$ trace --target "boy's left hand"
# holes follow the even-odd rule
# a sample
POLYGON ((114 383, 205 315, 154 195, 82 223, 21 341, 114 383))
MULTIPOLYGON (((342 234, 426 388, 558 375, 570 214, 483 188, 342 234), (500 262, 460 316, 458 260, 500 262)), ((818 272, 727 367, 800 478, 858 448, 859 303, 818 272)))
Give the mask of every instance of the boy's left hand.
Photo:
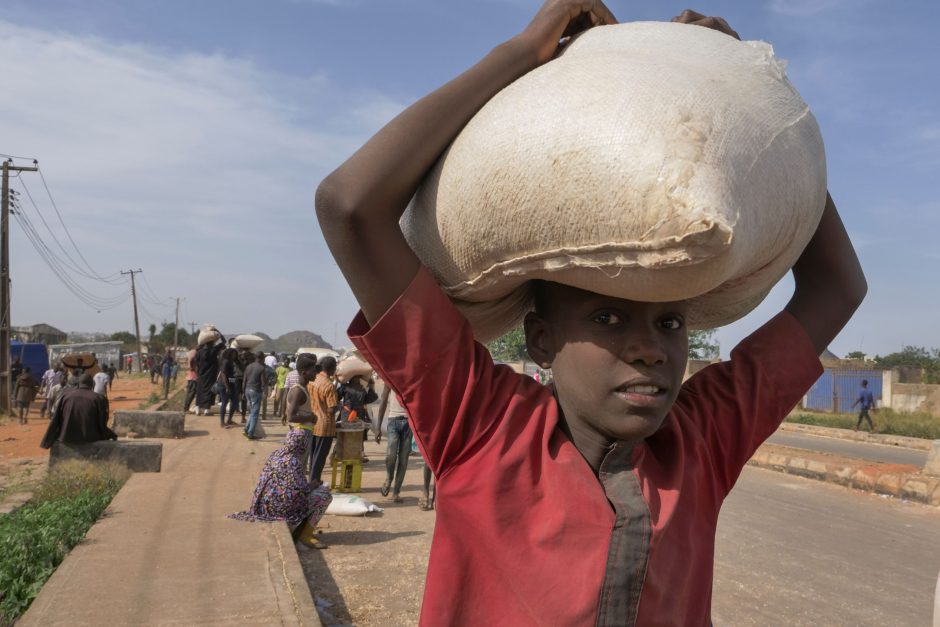
POLYGON ((691 10, 685 10, 679 15, 672 18, 672 22, 687 24, 698 25, 718 31, 740 40, 738 33, 732 29, 725 19, 717 16, 706 16, 691 10))

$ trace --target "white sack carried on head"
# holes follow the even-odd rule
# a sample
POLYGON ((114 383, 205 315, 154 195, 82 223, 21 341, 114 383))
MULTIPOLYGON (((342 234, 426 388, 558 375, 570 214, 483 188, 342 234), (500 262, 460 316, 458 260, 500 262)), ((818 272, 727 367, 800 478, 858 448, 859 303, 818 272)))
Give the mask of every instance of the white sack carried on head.
POLYGON ((337 363, 336 374, 337 379, 342 382, 346 382, 353 377, 360 375, 366 378, 372 377, 373 369, 361 356, 357 351, 353 351, 342 359, 337 363))
POLYGON ((233 347, 251 350, 261 344, 265 340, 257 335, 249 334, 243 334, 235 337, 232 343, 233 347))
POLYGON ((751 311, 790 268, 815 231, 826 200, 825 152, 817 123, 767 43, 739 41, 704 27, 670 23, 632 23, 591 29, 572 42, 560 57, 524 76, 493 97, 464 128, 427 177, 401 221, 408 243, 472 323, 478 339, 493 338, 519 322, 531 304, 527 280, 540 278, 626 299, 655 302, 689 300, 689 326, 702 329, 729 323, 751 311))
POLYGON ((200 330, 197 341, 199 345, 210 343, 217 341, 221 336, 220 332, 213 326, 208 325, 200 330))

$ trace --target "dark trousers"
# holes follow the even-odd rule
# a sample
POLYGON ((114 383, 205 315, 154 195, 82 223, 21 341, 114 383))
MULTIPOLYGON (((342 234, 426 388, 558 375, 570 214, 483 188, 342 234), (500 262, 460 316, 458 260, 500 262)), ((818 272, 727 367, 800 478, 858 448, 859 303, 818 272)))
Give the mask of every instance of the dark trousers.
POLYGON ((310 462, 310 481, 321 481, 322 472, 331 449, 334 436, 313 436, 312 440, 310 462))
POLYGON ((196 380, 188 380, 187 383, 187 389, 184 404, 184 412, 189 412, 191 406, 195 398, 196 394, 196 380))
POLYGON ((873 422, 869 414, 869 409, 865 408, 862 408, 859 414, 856 429, 858 429, 862 424, 863 419, 867 420, 869 427, 872 432, 874 431, 873 422))

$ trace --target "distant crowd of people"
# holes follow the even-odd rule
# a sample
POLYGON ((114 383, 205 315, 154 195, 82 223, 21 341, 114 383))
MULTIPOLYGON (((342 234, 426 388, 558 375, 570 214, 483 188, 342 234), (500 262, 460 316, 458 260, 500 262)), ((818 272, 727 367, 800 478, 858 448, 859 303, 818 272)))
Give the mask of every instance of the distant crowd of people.
MULTIPOLYGON (((46 370, 38 381, 33 375, 30 367, 21 365, 20 361, 15 361, 10 370, 14 381, 13 399, 18 412, 20 424, 27 424, 31 405, 38 395, 44 399, 39 412, 41 419, 48 413, 51 418, 59 405, 59 401, 64 392, 79 388, 86 370, 79 359, 79 364, 71 369, 59 361, 46 370)), ((97 367, 94 375, 89 373, 90 389, 106 399, 114 379, 118 377, 118 370, 111 364, 97 367)))

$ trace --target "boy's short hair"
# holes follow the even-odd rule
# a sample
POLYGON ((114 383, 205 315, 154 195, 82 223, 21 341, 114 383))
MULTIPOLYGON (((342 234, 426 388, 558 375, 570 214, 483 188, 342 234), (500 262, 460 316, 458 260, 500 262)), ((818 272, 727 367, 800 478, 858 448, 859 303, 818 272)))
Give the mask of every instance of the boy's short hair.
POLYGON ((299 372, 310 369, 311 368, 317 366, 317 359, 315 355, 304 353, 299 356, 296 362, 296 367, 295 369, 299 372))
POLYGON ((548 314, 550 308, 548 292, 548 282, 541 279, 534 279, 530 281, 530 287, 531 299, 534 312, 539 315, 544 316, 548 314))
POLYGON ((337 364, 337 362, 335 358, 331 356, 326 356, 321 359, 318 364, 324 372, 335 371, 337 364))
POLYGON ((867 387, 868 385, 868 381, 867 379, 863 379, 861 382, 861 384, 863 387, 867 387))

